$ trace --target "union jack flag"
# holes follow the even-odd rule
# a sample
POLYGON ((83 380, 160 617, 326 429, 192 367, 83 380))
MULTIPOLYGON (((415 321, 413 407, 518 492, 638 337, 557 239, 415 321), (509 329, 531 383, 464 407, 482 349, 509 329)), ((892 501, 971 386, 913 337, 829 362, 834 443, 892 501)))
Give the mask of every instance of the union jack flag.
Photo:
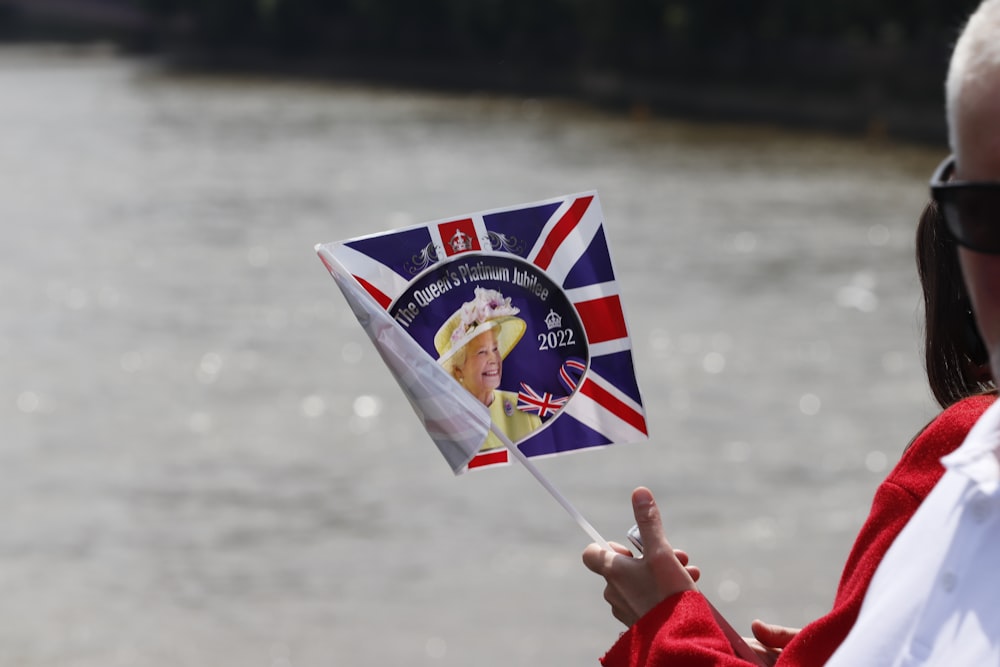
MULTIPOLYGON (((526 456, 546 456, 575 450, 647 439, 648 429, 633 366, 631 343, 603 225, 604 219, 597 193, 590 191, 517 206, 464 215, 338 243, 317 246, 332 255, 353 275, 354 279, 414 337, 428 353, 435 357, 433 327, 421 324, 421 318, 432 315, 440 322, 447 318, 447 309, 435 312, 438 302, 452 307, 475 284, 531 294, 539 303, 537 314, 528 298, 518 303, 528 327, 523 339, 504 363, 504 379, 510 367, 532 378, 514 377, 509 390, 529 397, 526 401, 543 421, 542 426, 520 441, 519 448, 526 456), (550 303, 566 303, 567 318, 578 323, 583 340, 573 340, 574 325, 551 320, 550 303), (558 399, 560 381, 571 395, 558 399)), ((508 461, 506 450, 480 452, 469 464, 469 468, 508 461)))
POLYGON ((570 397, 554 397, 551 393, 547 392, 539 393, 526 383, 520 383, 521 390, 518 394, 518 409, 522 411, 539 415, 539 417, 544 418, 554 415, 560 409, 565 405, 570 397))

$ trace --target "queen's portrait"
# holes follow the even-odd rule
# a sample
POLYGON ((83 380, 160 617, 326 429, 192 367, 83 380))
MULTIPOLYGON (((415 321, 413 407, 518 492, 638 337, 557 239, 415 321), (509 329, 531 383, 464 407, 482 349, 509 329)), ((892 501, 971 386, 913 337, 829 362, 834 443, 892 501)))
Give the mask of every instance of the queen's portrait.
MULTIPOLYGON (((440 328, 435 335, 434 344, 439 356, 438 361, 463 387, 489 408, 491 419, 515 444, 542 425, 539 415, 518 410, 518 394, 500 389, 504 360, 521 339, 527 328, 526 321, 517 316, 520 310, 498 291, 476 286, 473 300, 463 304, 440 328)), ((504 446, 492 431, 483 444, 481 451, 504 446)))

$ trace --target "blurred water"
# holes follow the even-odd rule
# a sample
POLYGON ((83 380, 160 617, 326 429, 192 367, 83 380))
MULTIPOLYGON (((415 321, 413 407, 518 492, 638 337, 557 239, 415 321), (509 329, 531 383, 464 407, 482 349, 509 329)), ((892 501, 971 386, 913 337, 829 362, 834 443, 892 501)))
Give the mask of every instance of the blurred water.
POLYGON ((672 542, 689 550, 704 570, 703 589, 739 629, 756 616, 797 626, 829 606, 841 566, 875 488, 913 433, 934 414, 919 360, 920 315, 911 236, 939 151, 753 128, 629 120, 557 102, 269 80, 169 75, 148 64, 98 53, 0 50, 0 221, 0 426, 0 664, 90 666, 264 665, 592 665, 621 631, 602 598, 602 584, 578 562, 588 539, 525 472, 513 467, 452 478, 312 251, 315 244, 478 209, 505 206, 592 188, 600 192, 630 323, 653 440, 544 461, 539 465, 607 538, 622 541, 631 522, 627 494, 641 482, 659 494, 672 542))

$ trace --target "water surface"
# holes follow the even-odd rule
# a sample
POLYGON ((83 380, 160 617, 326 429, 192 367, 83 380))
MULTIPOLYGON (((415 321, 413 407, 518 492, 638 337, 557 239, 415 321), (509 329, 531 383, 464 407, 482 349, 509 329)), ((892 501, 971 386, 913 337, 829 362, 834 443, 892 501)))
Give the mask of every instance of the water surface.
POLYGON ((624 541, 630 489, 644 483, 658 493, 671 539, 702 565, 705 594, 742 630, 753 617, 803 625, 829 606, 842 565, 875 489, 912 435, 934 414, 920 364, 919 297, 912 256, 913 229, 940 151, 759 128, 631 120, 555 101, 427 93, 326 83, 171 75, 148 63, 97 53, 11 48, 0 52, 0 221, 0 369, 0 508, 0 663, 29 666, 328 665, 593 665, 621 630, 602 599, 602 583, 579 564, 587 538, 525 471, 512 467, 453 478, 312 251, 313 245, 456 214, 597 188, 602 199, 652 433, 651 441, 542 461, 539 465, 607 538, 624 541))

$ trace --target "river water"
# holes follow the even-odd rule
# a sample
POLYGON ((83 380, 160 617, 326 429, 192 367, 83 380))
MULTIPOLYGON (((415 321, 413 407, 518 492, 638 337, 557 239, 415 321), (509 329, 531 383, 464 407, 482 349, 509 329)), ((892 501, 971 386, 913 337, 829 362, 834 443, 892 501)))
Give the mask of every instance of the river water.
POLYGON ((604 114, 562 101, 429 93, 344 84, 182 75, 106 52, 22 48, 0 50, 0 213, 5 236, 0 246, 0 664, 29 666, 358 665, 465 666, 592 665, 622 630, 602 599, 602 582, 583 568, 578 555, 590 540, 525 471, 511 466, 452 477, 315 255, 313 245, 466 212, 594 189, 601 194, 652 436, 650 441, 540 461, 539 466, 606 538, 624 542, 631 488, 645 483, 658 495, 671 539, 703 568, 702 590, 744 633, 753 617, 800 626, 825 611, 874 489, 914 433, 935 413, 919 359, 921 312, 912 255, 914 227, 939 150, 750 127, 693 124, 604 114))

